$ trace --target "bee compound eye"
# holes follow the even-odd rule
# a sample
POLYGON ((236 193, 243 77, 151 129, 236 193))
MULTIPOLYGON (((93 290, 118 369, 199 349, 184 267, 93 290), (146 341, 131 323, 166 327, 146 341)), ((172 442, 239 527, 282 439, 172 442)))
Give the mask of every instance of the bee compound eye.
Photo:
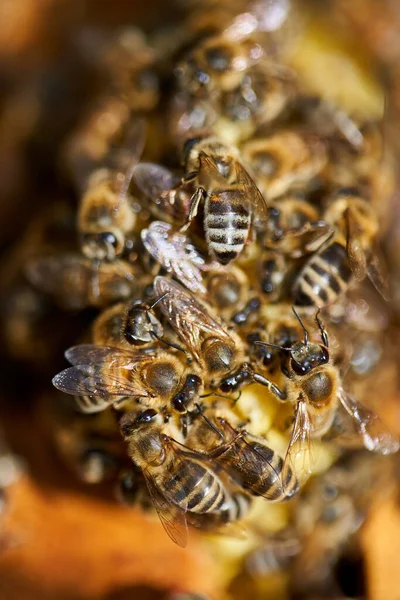
POLYGON ((320 364, 325 364, 329 362, 329 352, 325 347, 321 347, 321 357, 320 364))
POLYGON ((192 374, 188 375, 186 382, 191 387, 199 387, 201 384, 201 379, 198 375, 192 374))
POLYGON ((154 419, 158 412, 154 409, 147 409, 139 414, 136 418, 135 422, 138 423, 146 423, 150 422, 154 419))
POLYGON ((187 401, 186 396, 182 393, 178 393, 172 400, 172 407, 177 411, 182 413, 186 412, 187 408, 187 401))
POLYGON ((299 375, 303 375, 307 374, 310 370, 311 366, 299 363, 296 360, 292 359, 291 362, 291 367, 296 374, 299 375))

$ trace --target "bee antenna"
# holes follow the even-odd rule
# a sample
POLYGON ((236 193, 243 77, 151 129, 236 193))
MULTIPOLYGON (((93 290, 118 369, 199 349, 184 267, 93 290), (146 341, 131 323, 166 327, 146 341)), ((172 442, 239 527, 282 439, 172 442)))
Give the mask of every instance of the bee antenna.
POLYGON ((199 404, 196 403, 195 405, 199 412, 199 413, 206 422, 211 429, 213 429, 223 440, 223 435, 221 431, 212 423, 204 413, 201 408, 199 404))
POLYGON ((150 334, 151 335, 157 339, 157 340, 166 345, 169 347, 173 348, 180 352, 182 352, 187 356, 188 354, 183 348, 171 342, 166 341, 166 340, 159 336, 153 331, 151 331, 150 334))
POLYGON ((270 347, 284 351, 292 351, 292 348, 288 347, 280 346, 275 344, 263 342, 261 341, 254 341, 254 344, 257 345, 270 347))
POLYGON ((294 314, 301 326, 304 332, 304 344, 308 346, 309 338, 308 332, 301 318, 295 309, 293 305, 292 307, 292 310, 294 314))
POLYGON ((321 338, 323 343, 326 347, 329 347, 329 342, 328 335, 326 331, 322 322, 319 317, 320 312, 319 308, 316 313, 315 318, 316 322, 321 334, 321 338))
POLYGON ((151 310, 161 301, 168 295, 171 293, 168 291, 166 291, 166 292, 157 298, 156 299, 153 303, 153 304, 149 306, 146 312, 150 311, 151 310))

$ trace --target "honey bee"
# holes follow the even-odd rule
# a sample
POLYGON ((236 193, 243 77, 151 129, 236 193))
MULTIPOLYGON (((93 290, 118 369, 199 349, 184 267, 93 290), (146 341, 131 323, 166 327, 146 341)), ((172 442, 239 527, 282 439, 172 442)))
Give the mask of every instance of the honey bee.
POLYGON ((271 133, 266 136, 247 141, 243 144, 241 150, 243 161, 249 166, 256 177, 259 186, 267 201, 277 198, 283 195, 296 186, 308 186, 321 172, 327 161, 327 155, 326 146, 322 139, 306 131, 283 128, 271 133))
POLYGON ((210 514, 223 510, 230 498, 221 480, 206 463, 201 455, 186 450, 170 436, 164 433, 166 426, 163 418, 154 408, 139 412, 127 412, 120 420, 121 432, 128 445, 129 453, 132 459, 142 472, 155 508, 167 533, 174 542, 183 547, 187 544, 187 526, 186 513, 191 512, 195 514, 210 514))
POLYGON ((252 382, 257 382, 268 387, 274 386, 275 393, 279 393, 278 388, 259 373, 255 372, 247 359, 246 349, 241 339, 232 328, 228 330, 210 314, 211 309, 202 304, 188 291, 172 280, 159 276, 154 279, 154 289, 156 294, 163 297, 160 303, 160 308, 174 330, 197 364, 205 386, 223 393, 231 393, 252 382))
POLYGON ((378 232, 378 225, 372 209, 368 203, 354 190, 339 190, 335 198, 327 208, 324 215, 324 219, 335 227, 336 234, 308 259, 296 278, 292 287, 293 298, 296 305, 322 307, 333 304, 348 288, 353 279, 360 281, 367 275, 377 290, 387 301, 390 297, 386 269, 376 244, 376 239, 378 232))
POLYGON ((269 447, 262 438, 254 436, 244 429, 236 429, 229 423, 227 416, 231 421, 233 417, 232 412, 219 408, 209 408, 200 414, 203 419, 192 425, 186 443, 193 446, 197 451, 206 453, 207 457, 224 469, 246 490, 254 495, 263 497, 270 501, 280 501, 290 498, 298 491, 298 484, 293 472, 287 468, 284 481, 282 477, 283 461, 281 457, 269 447))
POLYGON ((50 295, 63 307, 70 310, 76 310, 90 306, 103 307, 131 296, 138 279, 138 270, 125 261, 117 260, 111 263, 102 262, 98 263, 84 258, 77 254, 69 253, 52 256, 45 256, 32 259, 27 263, 26 271, 29 281, 45 293, 50 295))
POLYGON ((239 386, 252 380, 254 376, 249 365, 245 361, 244 347, 239 337, 233 331, 227 332, 224 328, 192 294, 177 283, 159 275, 154 281, 154 289, 156 294, 164 298, 159 302, 161 310, 198 365, 206 385, 214 389, 218 388, 224 391, 235 391, 239 386))
POLYGON ((293 98, 296 88, 293 75, 290 70, 269 62, 262 61, 246 71, 237 87, 222 94, 221 103, 221 112, 224 117, 243 128, 244 135, 248 137, 255 131, 257 127, 273 121, 283 112, 293 98))
MULTIPOLYGON (((285 359, 282 365, 282 370, 285 376, 285 385, 283 391, 275 386, 269 390, 281 401, 287 401, 296 406, 294 423, 284 463, 283 477, 290 466, 301 482, 311 473, 313 461, 311 439, 321 437, 327 433, 338 415, 342 418, 344 427, 349 427, 349 417, 352 428, 356 430, 357 438, 366 449, 383 454, 395 453, 399 448, 399 442, 386 428, 375 413, 370 411, 344 390, 338 370, 330 361, 328 335, 317 313, 316 322, 320 332, 322 344, 310 342, 308 331, 294 309, 292 309, 304 332, 304 340, 293 344, 288 347, 276 346, 285 353, 285 359)), ((254 344, 269 346, 270 344, 255 341, 254 344)))
POLYGON ((113 346, 125 348, 130 348, 133 346, 143 346, 152 344, 163 336, 164 330, 162 325, 154 313, 153 309, 159 300, 158 298, 152 303, 141 300, 131 301, 117 304, 103 311, 96 319, 93 326, 93 341, 95 345, 113 346))
POLYGON ((70 348, 64 355, 73 366, 61 372, 53 378, 53 385, 61 391, 76 396, 79 408, 85 413, 102 411, 111 405, 118 409, 128 399, 133 399, 147 406, 172 409, 178 412, 186 412, 198 398, 203 387, 202 380, 197 373, 198 369, 192 364, 189 369, 185 362, 173 353, 154 348, 138 351, 129 351, 122 348, 89 344, 83 344, 70 348))
POLYGON ((231 265, 228 271, 210 268, 207 273, 206 285, 207 289, 207 298, 210 303, 225 320, 230 320, 236 312, 238 307, 242 307, 247 299, 250 285, 249 280, 244 271, 235 265, 231 265))
POLYGON ((190 211, 190 202, 192 194, 191 185, 182 183, 181 179, 171 171, 165 167, 152 163, 139 162, 133 168, 133 179, 139 189, 144 195, 146 202, 145 206, 155 217, 179 227, 185 224, 190 211))
POLYGON ((242 78, 243 72, 263 58, 264 52, 261 46, 250 38, 239 42, 234 42, 222 34, 205 38, 192 48, 178 66, 175 71, 179 88, 188 90, 191 94, 200 96, 214 92, 227 91, 235 88, 242 78))
POLYGON ((140 112, 149 112, 155 108, 159 99, 159 79, 156 69, 157 53, 147 42, 142 31, 134 27, 130 27, 118 32, 105 49, 101 58, 102 67, 108 69, 112 87, 115 89, 115 93, 127 103, 131 111, 140 112))
POLYGON ((288 314, 289 305, 282 303, 264 305, 258 318, 256 326, 250 330, 246 338, 251 363, 267 369, 270 374, 280 369, 282 358, 282 352, 279 348, 290 346, 296 342, 302 334, 302 330, 298 320, 294 316, 291 312, 288 314), (255 344, 253 342, 268 342, 268 345, 255 344))
POLYGON ((129 129, 122 146, 118 150, 117 163, 114 168, 101 168, 92 173, 88 180, 86 190, 80 201, 78 216, 78 227, 80 232, 82 252, 88 259, 112 261, 124 251, 126 235, 133 230, 136 218, 127 194, 132 175, 132 170, 143 150, 145 139, 144 121, 136 120, 129 129))
POLYGON ((231 153, 221 153, 225 148, 224 144, 220 144, 215 138, 202 138, 189 140, 186 145, 186 173, 190 169, 188 177, 195 179, 196 190, 192 196, 189 214, 186 225, 180 230, 185 231, 197 214, 201 201, 204 200, 204 229, 207 246, 211 256, 224 266, 235 259, 242 251, 250 235, 250 229, 256 213, 261 214, 265 207, 265 201, 254 182, 238 160, 234 158, 231 153))

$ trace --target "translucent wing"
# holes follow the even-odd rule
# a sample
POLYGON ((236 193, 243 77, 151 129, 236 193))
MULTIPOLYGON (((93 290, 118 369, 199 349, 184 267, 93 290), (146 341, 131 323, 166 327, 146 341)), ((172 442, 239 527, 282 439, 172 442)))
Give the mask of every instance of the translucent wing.
POLYGON ((267 218, 267 202, 255 183, 253 179, 239 161, 235 161, 234 166, 236 184, 244 188, 246 196, 249 200, 254 212, 257 216, 258 220, 265 221, 267 218))
POLYGON ((239 433, 224 420, 219 420, 218 427, 223 430, 225 438, 231 439, 227 444, 223 444, 210 454, 217 459, 222 458, 227 451, 232 454, 231 459, 236 468, 243 487, 259 494, 258 487, 260 480, 267 480, 270 484, 270 489, 262 495, 269 500, 281 499, 284 495, 284 490, 279 473, 272 463, 278 456, 267 446, 260 443, 256 438, 253 440, 251 435, 243 431, 239 433))
MULTIPOLYGON (((126 352, 117 348, 91 345, 83 345, 70 348, 65 355, 74 366, 63 371, 53 378, 53 385, 59 390, 69 394, 81 396, 86 395, 99 397, 98 410, 102 410, 108 403, 113 403, 118 396, 137 397, 149 397, 150 393, 136 374, 137 370, 143 362, 152 360, 152 355, 126 352)), ((92 406, 91 412, 95 411, 92 406)))
POLYGON ((347 252, 348 258, 352 272, 357 281, 362 281, 366 275, 366 267, 367 265, 366 256, 360 235, 360 229, 354 216, 352 211, 349 208, 346 212, 347 216, 347 252))
POLYGON ((312 427, 305 402, 300 400, 297 405, 295 419, 291 436, 285 458, 282 473, 282 481, 285 482, 290 479, 290 471, 294 472, 300 485, 304 483, 312 473, 313 467, 315 460, 312 453, 311 438, 311 433, 312 427))
POLYGON ((134 172, 134 168, 142 153, 145 145, 146 137, 146 127, 144 119, 135 119, 127 128, 124 134, 122 142, 116 147, 112 149, 110 154, 111 162, 110 167, 116 174, 116 181, 119 193, 119 201, 122 202, 126 200, 126 195, 134 172))
POLYGON ((150 473, 147 469, 143 469, 143 473, 153 505, 157 512, 161 522, 166 532, 173 542, 182 548, 186 547, 188 535, 186 516, 185 511, 179 508, 168 500, 161 492, 155 483, 150 473))
POLYGON ((313 223, 309 222, 304 224, 301 228, 285 231, 282 241, 276 246, 281 251, 295 258, 317 251, 329 238, 333 232, 333 228, 323 221, 319 221, 313 223))
POLYGON ((121 368, 130 369, 134 368, 140 362, 148 359, 149 353, 144 354, 140 352, 126 350, 111 346, 103 346, 92 344, 82 344, 69 348, 65 353, 66 359, 74 366, 92 366, 92 365, 106 362, 110 365, 115 364, 121 368))
POLYGON ((153 199, 156 199, 164 193, 169 191, 180 184, 180 178, 175 175, 165 167, 152 163, 141 162, 135 165, 132 170, 134 180, 137 186, 142 192, 146 196, 153 199))
POLYGON ((191 243, 188 237, 182 233, 172 231, 171 225, 162 221, 155 221, 149 225, 149 229, 142 229, 141 236, 142 240, 145 247, 155 260, 193 292, 206 293, 206 289, 202 282, 202 277, 200 269, 204 264, 204 260, 191 243))
POLYGON ((225 178, 220 172, 217 165, 212 157, 208 155, 203 152, 201 152, 199 156, 199 171, 197 175, 197 179, 201 187, 207 188, 211 185, 214 187, 219 187, 223 188, 229 185, 225 178))
POLYGON ((216 338, 220 338, 224 340, 230 340, 230 336, 225 332, 220 323, 213 319, 192 294, 177 283, 165 277, 159 276, 154 279, 154 288, 156 295, 160 296, 166 294, 159 304, 162 311, 178 335, 189 348, 194 357, 201 362, 201 344, 203 340, 202 334, 211 334, 216 338))
POLYGON ((371 247, 369 255, 368 254, 366 269, 368 277, 376 289, 384 299, 384 300, 389 301, 391 300, 391 294, 389 282, 389 276, 384 258, 381 253, 378 247, 375 245, 371 247))
POLYGON ((346 393, 341 388, 339 392, 339 397, 341 404, 347 413, 351 417, 357 432, 360 436, 366 449, 383 454, 391 454, 397 452, 399 448, 399 440, 391 434, 383 423, 375 413, 369 410, 361 404, 351 395, 346 393))

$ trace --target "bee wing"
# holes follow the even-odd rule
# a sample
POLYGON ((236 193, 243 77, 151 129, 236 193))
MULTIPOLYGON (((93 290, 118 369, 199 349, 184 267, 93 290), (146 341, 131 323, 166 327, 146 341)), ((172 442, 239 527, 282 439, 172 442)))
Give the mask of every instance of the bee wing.
POLYGON ((251 176, 239 161, 235 161, 234 166, 236 184, 244 188, 247 197, 251 198, 251 203, 255 213, 260 221, 267 221, 267 202, 251 176))
POLYGON ((200 360, 201 354, 202 333, 211 334, 224 340, 230 339, 230 336, 226 333, 218 322, 214 320, 200 304, 191 293, 174 281, 162 276, 157 276, 154 281, 154 289, 157 296, 165 295, 160 301, 160 308, 173 328, 197 360, 200 360))
POLYGON ((134 165, 132 172, 133 178, 137 186, 144 195, 155 200, 164 193, 169 191, 180 184, 180 178, 175 175, 168 169, 158 164, 142 162, 134 165))
POLYGON ((98 410, 102 410, 106 405, 114 403, 116 398, 121 396, 130 397, 149 397, 149 392, 138 382, 133 382, 121 376, 111 374, 107 371, 102 373, 97 371, 97 367, 83 367, 77 366, 66 369, 54 377, 52 381, 53 385, 59 390, 72 395, 83 396, 87 395, 99 397, 98 410))
POLYGON ((314 459, 311 446, 311 424, 305 401, 300 400, 297 405, 295 419, 291 436, 286 454, 282 471, 282 481, 285 486, 285 481, 290 481, 291 475, 291 471, 296 475, 298 482, 301 486, 308 479, 311 474, 313 469, 314 459))
POLYGON ((171 233, 172 228, 171 225, 162 221, 156 221, 151 223, 148 229, 142 230, 141 237, 143 244, 152 257, 184 284, 189 289, 194 292, 198 292, 205 294, 206 290, 202 282, 201 272, 199 267, 204 265, 204 260, 190 242, 189 238, 185 235, 179 232, 171 233))
POLYGON ((282 241, 279 245, 279 249, 284 252, 295 258, 317 251, 330 237, 334 232, 333 228, 323 221, 319 221, 313 223, 309 222, 304 224, 301 228, 286 231, 282 241))
POLYGON ((339 399, 343 408, 351 418, 358 434, 362 439, 364 447, 370 451, 377 452, 383 454, 391 454, 397 452, 400 446, 398 439, 390 433, 379 417, 356 400, 352 395, 345 393, 343 389, 339 390, 339 399))
MULTIPOLYGON (((262 495, 263 497, 271 501, 276 499, 280 499, 285 495, 284 486, 282 482, 280 473, 276 470, 271 461, 274 455, 267 446, 266 449, 266 453, 265 456, 261 449, 254 448, 246 442, 247 448, 246 457, 242 454, 237 457, 238 461, 243 463, 242 467, 245 473, 247 471, 256 474, 258 480, 261 478, 266 479, 266 473, 268 473, 267 477, 271 485, 269 491, 262 495)), ((257 487, 255 483, 254 486, 250 486, 249 489, 257 493, 257 487)))
POLYGON ((347 253, 350 267, 354 276, 357 281, 361 281, 365 278, 367 269, 367 262, 366 257, 359 234, 359 230, 357 224, 349 216, 348 221, 347 253))
POLYGON ((207 188, 211 181, 214 187, 219 187, 219 186, 223 188, 227 186, 227 181, 220 172, 213 158, 202 151, 199 156, 199 165, 198 180, 201 186, 207 188))
MULTIPOLYGON (((63 371, 53 378, 53 385, 59 390, 69 394, 81 396, 86 395, 99 397, 97 410, 101 410, 107 405, 115 401, 115 396, 142 397, 149 397, 149 392, 142 383, 140 379, 131 375, 138 367, 141 362, 152 360, 152 355, 128 352, 112 347, 104 347, 87 344, 70 348, 66 353, 66 357, 74 366, 63 371)), ((91 411, 94 412, 93 407, 96 403, 92 402, 91 411)))
POLYGON ((379 248, 376 245, 372 245, 367 262, 366 270, 368 277, 376 289, 380 294, 384 300, 389 301, 391 300, 391 294, 389 282, 389 276, 384 258, 379 248))
POLYGON ((151 499, 160 519, 161 523, 171 540, 179 546, 183 548, 187 545, 188 532, 187 528, 186 513, 171 502, 163 495, 154 481, 150 473, 147 469, 143 469, 143 473, 151 499))
POLYGON ((104 363, 113 364, 113 361, 118 361, 119 367, 129 369, 133 364, 137 365, 140 360, 147 360, 149 353, 144 354, 140 352, 126 350, 111 346, 103 346, 92 344, 82 344, 69 348, 65 353, 66 359, 74 366, 89 367, 98 364, 104 363))
POLYGON ((212 452, 210 456, 223 456, 224 451, 228 448, 233 448, 240 437, 247 447, 244 453, 240 447, 234 454, 233 458, 237 466, 240 473, 247 473, 251 479, 246 483, 246 487, 258 495, 257 484, 260 479, 266 479, 266 475, 271 484, 268 492, 262 496, 271 501, 275 499, 280 498, 284 495, 284 490, 279 473, 272 464, 274 454, 266 445, 264 449, 259 443, 259 450, 246 441, 245 437, 253 437, 246 432, 242 433, 238 433, 227 421, 220 422, 218 426, 223 428, 225 438, 233 438, 226 444, 224 444, 212 452))

